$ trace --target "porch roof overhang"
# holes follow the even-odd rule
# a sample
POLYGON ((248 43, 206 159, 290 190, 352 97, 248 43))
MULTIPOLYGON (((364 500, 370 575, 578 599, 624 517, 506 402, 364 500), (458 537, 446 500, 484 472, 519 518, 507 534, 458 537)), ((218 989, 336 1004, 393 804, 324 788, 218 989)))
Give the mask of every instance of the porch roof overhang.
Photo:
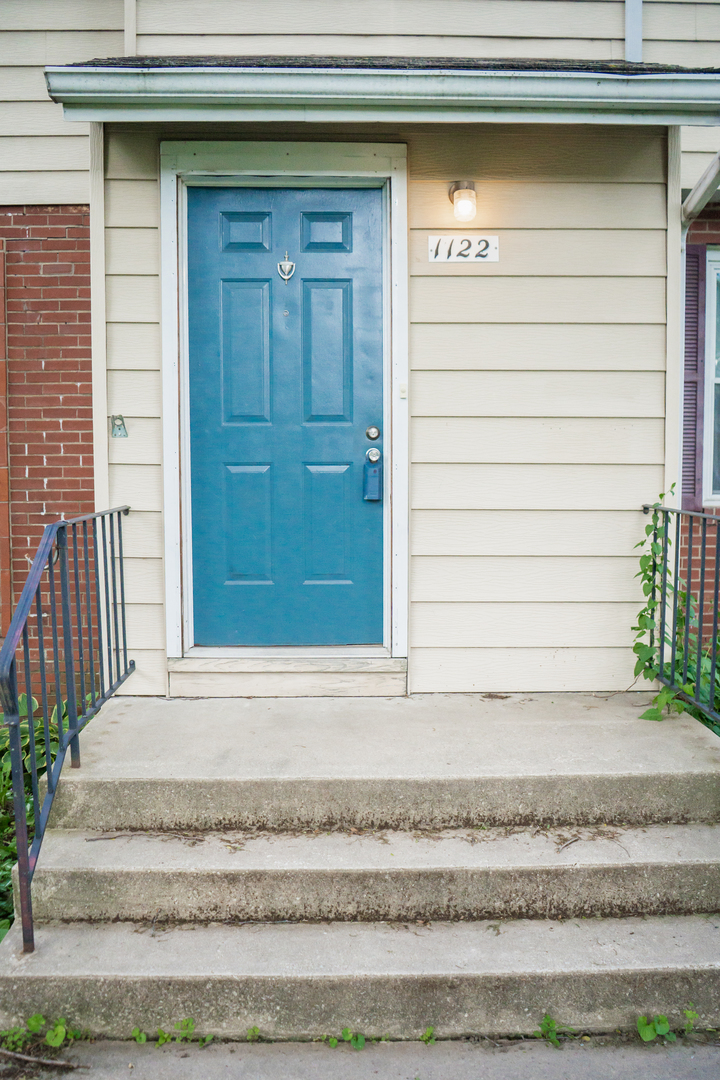
POLYGON ((80 121, 187 121, 226 122, 244 121, 367 122, 507 122, 716 125, 720 123, 720 69, 695 69, 615 62, 511 61, 481 61, 452 58, 192 57, 127 57, 45 68, 50 98, 63 104, 65 118, 80 121))

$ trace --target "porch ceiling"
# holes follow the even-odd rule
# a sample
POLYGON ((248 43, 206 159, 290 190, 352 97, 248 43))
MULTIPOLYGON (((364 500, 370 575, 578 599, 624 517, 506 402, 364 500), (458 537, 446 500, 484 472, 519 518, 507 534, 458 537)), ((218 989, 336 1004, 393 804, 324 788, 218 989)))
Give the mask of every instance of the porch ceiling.
POLYGON ((273 120, 396 122, 509 122, 717 125, 720 121, 720 69, 691 69, 640 64, 539 61, 476 61, 467 59, 276 57, 132 57, 95 60, 84 64, 46 67, 49 95, 64 106, 65 119, 81 121, 205 121, 212 122, 273 120))

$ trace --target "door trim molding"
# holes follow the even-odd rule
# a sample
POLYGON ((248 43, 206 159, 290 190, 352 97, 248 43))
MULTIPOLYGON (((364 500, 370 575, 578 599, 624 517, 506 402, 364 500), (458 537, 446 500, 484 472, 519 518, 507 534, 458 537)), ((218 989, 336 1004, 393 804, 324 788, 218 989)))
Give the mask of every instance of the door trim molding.
POLYGON ((385 470, 384 643, 394 657, 406 657, 408 632, 409 510, 408 327, 407 153, 405 144, 183 141, 161 143, 160 168, 164 533, 167 656, 181 658, 192 646, 192 592, 190 536, 189 404, 187 390, 187 263, 185 251, 185 196, 188 185, 299 185, 311 181, 319 186, 345 186, 349 182, 384 187, 386 208, 384 357, 385 379, 385 430, 390 432, 390 468, 385 470))

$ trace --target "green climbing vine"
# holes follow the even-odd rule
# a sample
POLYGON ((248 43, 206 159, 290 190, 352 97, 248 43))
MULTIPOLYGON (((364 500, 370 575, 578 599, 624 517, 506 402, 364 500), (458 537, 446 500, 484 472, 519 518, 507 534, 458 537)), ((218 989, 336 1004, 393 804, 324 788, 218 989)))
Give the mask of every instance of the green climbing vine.
MULTIPOLYGON (((636 656, 635 677, 653 681, 661 677, 671 685, 663 685, 642 717, 656 722, 673 713, 688 712, 720 736, 720 725, 706 716, 692 701, 699 686, 699 700, 715 711, 720 711, 720 661, 713 671, 712 652, 712 639, 708 640, 700 628, 697 599, 680 576, 674 581, 671 549, 673 542, 669 531, 665 532, 660 508, 666 496, 663 492, 651 509, 651 517, 645 528, 645 537, 635 546, 641 550, 638 573, 644 597, 644 604, 637 616, 633 649, 636 656), (662 619, 663 583, 665 591, 665 624, 662 619), (665 641, 661 652, 661 636, 665 641)), ((667 494, 674 494, 674 484, 667 494)), ((717 644, 720 653, 720 637, 717 644)))

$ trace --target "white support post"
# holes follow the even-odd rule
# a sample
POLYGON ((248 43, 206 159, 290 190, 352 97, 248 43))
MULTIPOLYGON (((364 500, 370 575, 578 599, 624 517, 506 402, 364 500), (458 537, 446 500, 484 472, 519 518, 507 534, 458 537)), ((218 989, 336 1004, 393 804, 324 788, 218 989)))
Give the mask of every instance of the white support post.
POLYGON ((664 489, 667 493, 672 483, 676 484, 676 498, 679 497, 681 477, 683 377, 684 281, 683 241, 681 215, 681 130, 679 126, 668 127, 667 236, 666 320, 666 399, 665 422, 665 466, 664 489))
POLYGON ((106 353, 104 178, 104 124, 93 121, 90 125, 89 148, 90 230, 91 332, 93 437, 94 483, 95 506, 97 510, 107 509, 109 504, 108 431, 106 353))
POLYGON ((642 0, 625 0, 625 61, 630 62, 641 63, 643 59, 643 28, 642 23, 643 17, 642 0))

